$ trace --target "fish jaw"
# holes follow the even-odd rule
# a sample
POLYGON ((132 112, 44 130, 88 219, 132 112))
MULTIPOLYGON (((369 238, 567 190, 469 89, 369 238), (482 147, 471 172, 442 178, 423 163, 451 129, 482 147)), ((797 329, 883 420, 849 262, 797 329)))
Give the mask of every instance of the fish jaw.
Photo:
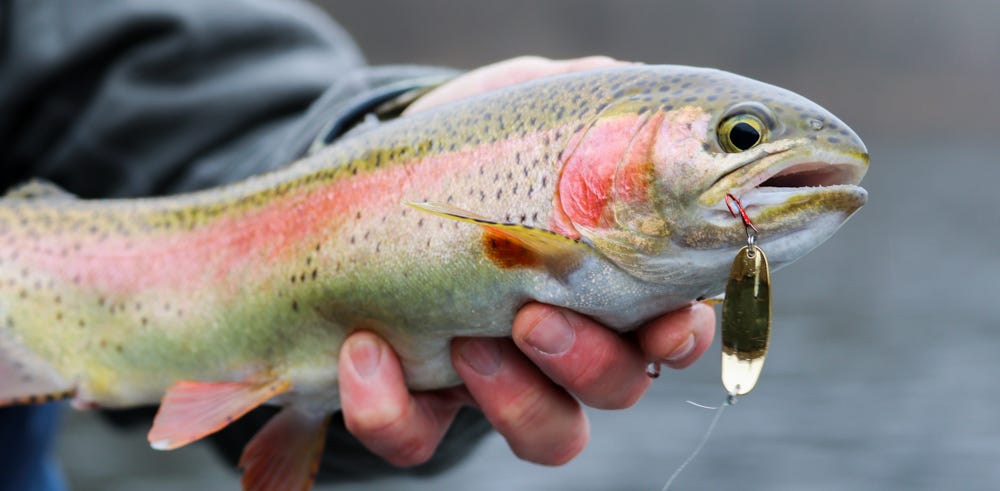
POLYGON ((746 242, 742 221, 734 219, 725 202, 725 194, 731 194, 739 198, 751 221, 758 229, 758 244, 767 250, 774 269, 787 265, 805 254, 833 235, 840 226, 866 203, 868 193, 859 184, 868 167, 868 155, 863 147, 834 147, 810 145, 808 141, 797 141, 783 149, 766 151, 763 156, 725 175, 699 196, 700 219, 704 224, 700 235, 689 235, 683 243, 688 247, 702 250, 739 247, 746 242))

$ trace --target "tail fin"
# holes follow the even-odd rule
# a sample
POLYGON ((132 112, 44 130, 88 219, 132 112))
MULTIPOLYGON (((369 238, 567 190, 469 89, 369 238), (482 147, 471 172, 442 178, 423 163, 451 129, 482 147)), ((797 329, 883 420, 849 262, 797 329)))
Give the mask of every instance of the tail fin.
POLYGON ((3 327, 0 325, 0 406, 27 404, 39 404, 72 397, 75 392, 74 385, 57 372, 49 363, 10 339, 8 335, 2 332, 3 327))

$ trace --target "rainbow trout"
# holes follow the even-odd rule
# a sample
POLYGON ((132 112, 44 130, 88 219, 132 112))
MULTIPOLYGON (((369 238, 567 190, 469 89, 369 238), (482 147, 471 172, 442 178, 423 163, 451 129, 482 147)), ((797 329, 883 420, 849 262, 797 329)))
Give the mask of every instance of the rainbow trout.
POLYGON ((866 148, 853 131, 825 109, 789 91, 722 71, 678 66, 624 66, 536 80, 360 130, 284 168, 231 185, 174 197, 84 201, 46 184, 29 184, 0 200, 0 405, 72 398, 77 407, 117 407, 162 403, 148 439, 156 449, 176 448, 207 435, 264 402, 285 407, 244 449, 244 484, 248 489, 309 488, 328 415, 338 408, 337 355, 344 338, 355 329, 371 330, 388 340, 399 355, 410 388, 431 389, 460 383, 449 361, 449 340, 457 336, 507 336, 518 307, 534 300, 574 309, 620 331, 723 290, 732 257, 746 241, 743 224, 728 213, 725 194, 737 196, 760 231, 759 242, 775 268, 792 262, 831 236, 867 199, 859 183, 869 164, 866 148))

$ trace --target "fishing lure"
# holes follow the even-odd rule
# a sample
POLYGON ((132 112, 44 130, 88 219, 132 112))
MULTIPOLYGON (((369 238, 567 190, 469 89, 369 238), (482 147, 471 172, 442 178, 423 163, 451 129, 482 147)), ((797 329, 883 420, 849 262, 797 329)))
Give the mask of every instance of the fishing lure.
MULTIPOLYGON (((715 414, 702 438, 691 453, 668 478, 661 491, 668 491, 679 475, 701 451, 714 431, 725 408, 736 403, 737 397, 749 393, 757 383, 764 363, 769 342, 771 320, 770 275, 766 256, 756 243, 759 230, 751 221, 743 205, 734 195, 726 193, 725 202, 731 214, 742 219, 747 237, 747 245, 738 252, 732 266, 726 288, 722 311, 722 383, 729 396, 717 407, 711 407, 687 401, 695 406, 714 410, 715 414)), ((649 366, 646 373, 653 377, 653 365, 649 366)))
POLYGON ((751 221, 740 201, 731 194, 727 194, 725 200, 730 212, 743 220, 748 244, 738 252, 732 266, 726 288, 722 311, 722 360, 721 377, 723 385, 731 399, 749 393, 757 383, 765 360, 769 342, 771 322, 770 276, 767 258, 762 250, 756 246, 758 230, 751 221))

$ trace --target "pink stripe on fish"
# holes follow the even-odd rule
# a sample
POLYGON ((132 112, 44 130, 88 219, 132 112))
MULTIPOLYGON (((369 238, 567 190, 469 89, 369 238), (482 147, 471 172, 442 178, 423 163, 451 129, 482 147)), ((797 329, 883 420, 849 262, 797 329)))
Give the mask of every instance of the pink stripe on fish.
POLYGON ((293 258, 294 252, 326 241, 359 211, 401 208, 403 200, 420 201, 441 183, 467 170, 472 163, 483 161, 482 155, 512 155, 515 149, 536 148, 542 145, 544 134, 536 134, 517 139, 509 139, 468 149, 388 166, 335 181, 315 189, 278 198, 264 208, 246 211, 238 216, 218 219, 187 232, 164 236, 125 237, 113 235, 102 241, 88 244, 68 259, 52 255, 32 261, 34 265, 65 279, 78 278, 81 286, 98 288, 109 293, 124 292, 161 287, 187 289, 199 280, 221 281, 234 275, 271 271, 275 268, 260 268, 259 261, 280 262, 293 258))

